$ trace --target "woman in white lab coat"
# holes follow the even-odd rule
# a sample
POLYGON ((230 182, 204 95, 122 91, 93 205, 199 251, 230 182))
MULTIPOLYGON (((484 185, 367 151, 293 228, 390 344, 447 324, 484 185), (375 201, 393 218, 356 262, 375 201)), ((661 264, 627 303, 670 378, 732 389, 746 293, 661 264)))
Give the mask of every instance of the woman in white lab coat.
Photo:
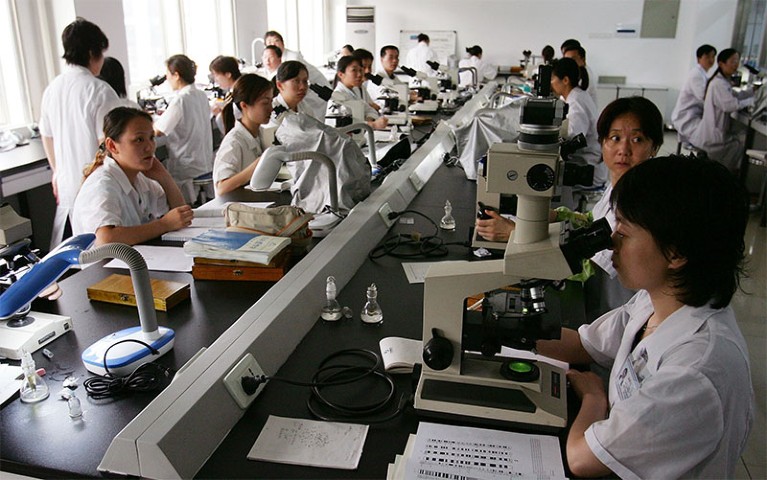
POLYGON ((253 74, 244 74, 237 80, 232 88, 230 100, 223 109, 224 121, 227 132, 216 154, 213 171, 213 180, 217 195, 230 192, 248 183, 262 153, 268 145, 264 145, 261 126, 268 123, 272 110, 273 84, 259 75, 253 74), (234 111, 236 107, 241 113, 239 120, 235 120, 234 111))
POLYGON ((278 68, 282 61, 283 52, 280 48, 274 45, 269 45, 264 50, 262 54, 262 66, 255 72, 268 80, 272 80, 276 74, 278 68))
MULTIPOLYGON (((239 62, 235 57, 219 55, 211 61, 209 67, 210 75, 215 84, 228 94, 234 83, 241 75, 239 68, 239 62)), ((217 125, 222 134, 226 134, 223 124, 223 118, 221 114, 226 99, 215 99, 211 105, 211 114, 215 116, 217 125)))
POLYGON ((105 57, 101 71, 98 78, 109 84, 118 96, 120 100, 115 106, 123 106, 137 109, 141 108, 138 103, 128 98, 127 97, 124 68, 118 60, 112 57, 105 57))
POLYGON ((748 351, 730 302, 743 272, 744 246, 743 238, 748 220, 748 199, 745 190, 725 168, 713 161, 674 156, 647 160, 623 174, 610 197, 618 220, 612 235, 612 260, 622 285, 638 292, 628 303, 577 329, 562 328, 560 340, 539 340, 536 344, 538 353, 577 365, 596 363, 611 370, 607 388, 597 373, 570 369, 566 378, 581 403, 566 440, 566 461, 574 477, 605 477, 612 473, 624 479, 657 478, 733 478, 755 417, 748 351), (716 228, 711 229, 711 218, 716 219, 716 228))
POLYGON ((193 216, 192 208, 186 205, 180 191, 170 174, 154 155, 155 145, 153 126, 151 117, 143 111, 127 107, 119 107, 109 111, 104 120, 104 140, 100 146, 94 160, 85 170, 85 179, 75 200, 73 212, 73 230, 75 234, 95 233, 97 244, 118 242, 133 245, 158 237, 167 232, 190 226, 193 216))
POLYGON ((703 117, 689 140, 694 146, 705 151, 708 157, 721 163, 734 173, 739 171, 745 147, 735 133, 731 131, 731 114, 741 109, 753 104, 753 92, 747 91, 736 94, 733 90, 731 80, 732 75, 738 70, 740 63, 740 55, 736 50, 729 48, 721 51, 717 57, 718 68, 708 81, 704 98, 703 117))
POLYGON ((174 55, 166 61, 167 68, 166 77, 173 90, 177 92, 166 110, 155 123, 155 134, 158 136, 167 135, 168 158, 165 165, 179 186, 187 203, 192 204, 196 200, 197 194, 192 181, 197 177, 211 172, 213 165, 213 151, 209 104, 206 94, 195 87, 196 64, 184 55, 174 55))
MULTIPOLYGON (((460 60, 459 67, 462 68, 472 67, 476 69, 477 77, 477 83, 480 84, 486 81, 494 79, 497 75, 497 68, 496 66, 482 60, 483 52, 482 48, 477 45, 465 49, 470 57, 460 60)), ((473 77, 472 72, 468 71, 460 72, 460 86, 464 87, 473 84, 473 77)))
POLYGON ((279 93, 273 100, 272 105, 274 109, 270 126, 278 126, 281 113, 286 110, 307 115, 313 118, 316 118, 314 110, 303 102, 309 91, 308 71, 304 64, 298 61, 288 61, 282 63, 278 69, 274 81, 279 93))
POLYGON ((585 90, 588 85, 579 86, 580 70, 575 60, 568 58, 562 58, 553 63, 551 86, 554 93, 563 97, 569 108, 567 115, 567 139, 571 139, 580 133, 584 134, 587 143, 585 147, 577 150, 570 156, 571 161, 584 165, 588 164, 594 166, 593 186, 597 187, 605 184, 608 180, 607 168, 601 158, 601 150, 596 129, 597 118, 598 114, 597 108, 591 97, 585 90))
POLYGON ((364 112, 364 119, 373 129, 382 129, 386 128, 388 121, 386 117, 380 116, 378 112, 371 106, 371 101, 366 90, 361 87, 364 79, 362 65, 359 59, 353 56, 339 58, 337 65, 337 83, 333 94, 333 98, 329 101, 329 105, 333 102, 344 104, 348 102, 361 102, 364 112))

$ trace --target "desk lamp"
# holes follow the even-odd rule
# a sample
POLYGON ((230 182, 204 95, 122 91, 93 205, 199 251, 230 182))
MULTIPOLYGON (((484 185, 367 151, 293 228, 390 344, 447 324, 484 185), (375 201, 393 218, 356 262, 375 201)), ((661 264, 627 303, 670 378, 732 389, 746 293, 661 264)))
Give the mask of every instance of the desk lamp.
POLYGON ((72 266, 87 264, 110 258, 124 261, 130 269, 141 326, 128 328, 108 335, 87 348, 81 356, 86 370, 101 375, 109 374, 120 376, 129 374, 148 359, 150 355, 163 355, 173 347, 175 334, 173 330, 165 327, 158 327, 149 275, 145 260, 135 249, 125 244, 113 243, 86 250, 95 240, 95 234, 83 234, 68 239, 52 251, 0 296, 0 317, 6 317, 26 308, 37 296, 72 266))
POLYGON ((313 161, 318 161, 328 169, 328 181, 330 205, 330 213, 318 213, 309 224, 315 236, 321 237, 327 235, 342 219, 338 210, 338 192, 336 167, 333 161, 326 155, 319 152, 306 151, 302 152, 287 152, 283 146, 272 146, 263 153, 251 177, 250 186, 254 191, 265 190, 270 188, 283 163, 308 160, 313 161))

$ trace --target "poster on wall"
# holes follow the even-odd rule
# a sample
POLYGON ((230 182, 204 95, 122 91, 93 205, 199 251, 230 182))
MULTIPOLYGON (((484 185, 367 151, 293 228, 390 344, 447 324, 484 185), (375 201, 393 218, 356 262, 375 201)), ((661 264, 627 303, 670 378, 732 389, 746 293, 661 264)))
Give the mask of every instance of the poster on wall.
POLYGON ((430 47, 435 51, 439 58, 440 63, 447 63, 447 58, 451 55, 456 55, 457 35, 457 31, 427 30, 401 30, 399 43, 400 53, 400 59, 406 58, 408 51, 417 45, 417 38, 419 34, 423 33, 429 36, 430 40, 430 47))

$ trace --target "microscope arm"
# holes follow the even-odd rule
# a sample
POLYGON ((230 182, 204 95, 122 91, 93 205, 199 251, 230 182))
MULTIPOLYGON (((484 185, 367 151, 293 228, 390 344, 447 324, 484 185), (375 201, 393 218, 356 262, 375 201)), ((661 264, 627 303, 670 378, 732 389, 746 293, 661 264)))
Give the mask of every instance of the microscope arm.
POLYGON ((372 168, 377 168, 377 162, 374 132, 372 127, 366 123, 360 123, 356 123, 343 127, 338 128, 339 133, 344 133, 353 132, 357 130, 362 130, 366 133, 368 146, 370 154, 369 155, 369 162, 372 168))

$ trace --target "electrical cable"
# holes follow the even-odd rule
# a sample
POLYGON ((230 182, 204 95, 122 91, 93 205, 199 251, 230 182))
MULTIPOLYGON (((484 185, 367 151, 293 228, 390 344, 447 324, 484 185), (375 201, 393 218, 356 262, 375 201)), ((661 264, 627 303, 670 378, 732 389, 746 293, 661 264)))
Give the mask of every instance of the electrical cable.
POLYGON ((394 219, 406 213, 411 213, 425 218, 434 228, 434 232, 432 235, 422 236, 416 233, 410 234, 395 234, 388 237, 380 244, 371 250, 368 257, 373 260, 387 256, 391 256, 397 258, 432 258, 443 257, 449 254, 448 246, 456 245, 468 247, 467 242, 445 242, 439 235, 440 230, 438 225, 430 218, 426 215, 420 212, 413 210, 405 210, 398 212, 393 212, 389 214, 389 219, 394 219))
POLYGON ((109 346, 104 353, 104 367, 106 374, 102 376, 94 376, 84 380, 83 385, 89 397, 96 399, 104 399, 137 392, 149 392, 163 388, 164 378, 170 377, 172 370, 154 363, 146 363, 139 366, 129 375, 122 377, 116 377, 109 371, 106 361, 109 350, 120 343, 131 342, 138 343, 145 346, 153 355, 159 355, 159 351, 143 341, 136 339, 124 339, 109 346))
POLYGON ((402 395, 393 411, 383 417, 374 417, 390 410, 397 392, 392 377, 383 370, 380 358, 375 352, 365 349, 349 349, 336 352, 326 357, 320 364, 310 382, 297 381, 283 377, 262 375, 254 377, 257 386, 268 381, 275 381, 311 388, 311 394, 306 403, 308 410, 315 418, 325 421, 363 421, 367 423, 382 423, 397 417, 410 404, 408 395, 402 395), (383 383, 386 391, 382 398, 378 398, 366 403, 346 403, 330 400, 324 392, 333 387, 355 383, 372 376, 374 380, 383 383), (329 363, 337 358, 350 356, 364 359, 368 364, 357 365, 329 363))

